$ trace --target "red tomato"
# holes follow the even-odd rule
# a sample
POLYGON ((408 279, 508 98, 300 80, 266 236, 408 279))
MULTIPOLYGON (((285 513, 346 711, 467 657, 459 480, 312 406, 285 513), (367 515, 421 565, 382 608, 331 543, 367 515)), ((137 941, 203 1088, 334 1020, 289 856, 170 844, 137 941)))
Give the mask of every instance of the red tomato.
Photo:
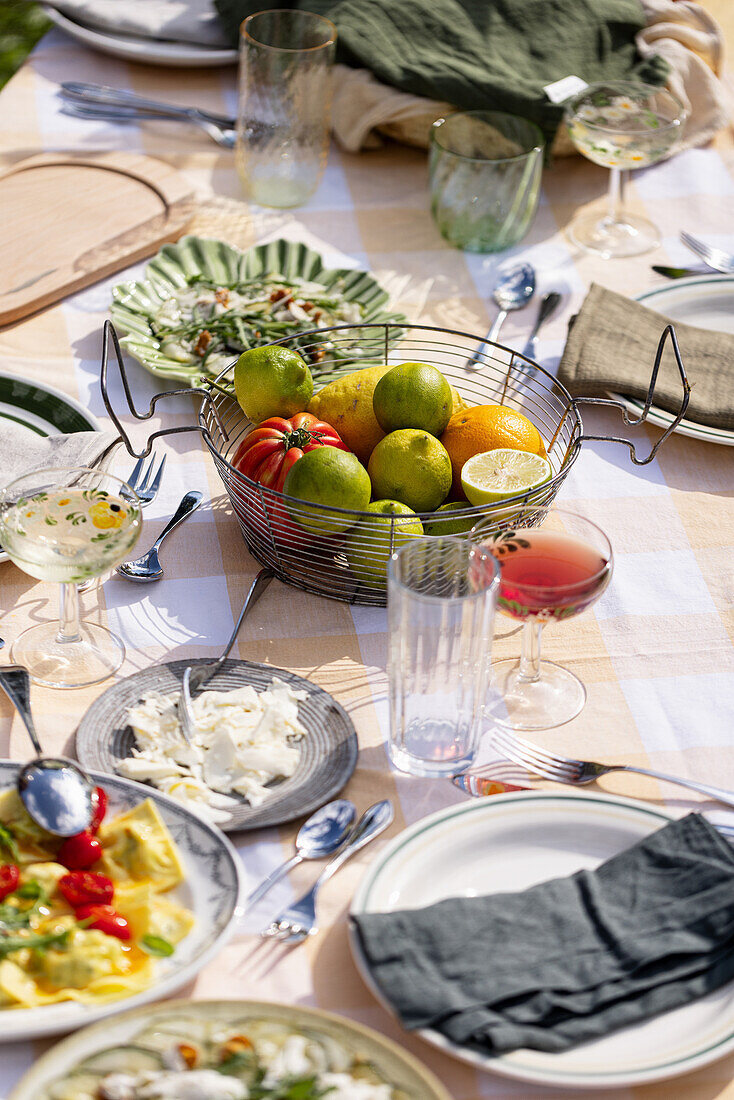
POLYGON ((332 426, 317 419, 313 414, 302 412, 296 414, 288 420, 280 417, 269 418, 254 428, 240 444, 231 463, 248 478, 281 492, 288 470, 304 453, 322 446, 331 446, 345 451, 349 449, 332 426))
POLYGON ((102 856, 102 848, 98 840, 88 832, 82 832, 66 839, 62 844, 57 854, 57 861, 70 870, 87 870, 102 856))
POLYGON ((108 797, 103 788, 96 786, 93 796, 94 812, 89 828, 89 831, 95 834, 97 833, 106 813, 108 801, 108 797))
POLYGON ((0 901, 12 893, 18 888, 20 876, 19 869, 16 865, 10 864, 0 865, 0 901))
POLYGON ((107 877, 97 873, 86 871, 73 871, 58 880, 58 888, 66 900, 74 909, 91 904, 108 904, 112 901, 114 894, 114 883, 107 877))
POLYGON ((91 918, 88 927, 97 929, 108 935, 113 936, 121 940, 129 940, 132 934, 127 920, 118 913, 111 905, 103 904, 99 905, 85 905, 76 910, 76 917, 80 920, 91 918))

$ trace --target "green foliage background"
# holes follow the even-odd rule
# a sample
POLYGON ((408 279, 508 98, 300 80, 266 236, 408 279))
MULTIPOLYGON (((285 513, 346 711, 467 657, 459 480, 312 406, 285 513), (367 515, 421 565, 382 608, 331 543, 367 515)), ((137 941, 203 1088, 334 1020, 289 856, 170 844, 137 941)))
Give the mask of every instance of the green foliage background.
POLYGON ((36 43, 52 25, 39 6, 26 0, 0 0, 0 88, 2 88, 21 65, 36 43))

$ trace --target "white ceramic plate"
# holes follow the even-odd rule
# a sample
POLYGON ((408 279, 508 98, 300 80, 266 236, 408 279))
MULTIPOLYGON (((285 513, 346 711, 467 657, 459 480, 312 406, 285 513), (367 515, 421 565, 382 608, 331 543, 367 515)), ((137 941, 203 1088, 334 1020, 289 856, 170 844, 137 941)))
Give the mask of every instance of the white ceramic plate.
MULTIPOLYGON (((150 788, 115 777, 92 772, 95 781, 105 789, 109 797, 108 815, 113 816, 137 805, 148 797, 153 800, 179 848, 187 879, 170 893, 170 897, 194 912, 196 923, 194 928, 176 948, 173 957, 157 960, 157 980, 151 987, 130 997, 99 1005, 65 1002, 25 1009, 0 1010, 0 1042, 17 1042, 76 1029, 129 1008, 141 1006, 170 995, 193 978, 224 945, 232 933, 242 886, 240 863, 235 850, 221 832, 195 816, 178 803, 150 788)), ((2 761, 0 765, 0 789, 14 783, 19 764, 2 761)))
POLYGON ((37 1100, 44 1088, 67 1073, 84 1058, 109 1047, 128 1042, 143 1029, 164 1018, 194 1011, 206 1019, 221 1021, 224 1026, 250 1015, 276 1019, 287 1024, 333 1037, 371 1062, 397 1086, 401 1087, 415 1100, 451 1100, 450 1096, 437 1079, 414 1058, 395 1044, 370 1029, 345 1018, 306 1007, 260 1002, 230 1000, 226 1001, 178 1001, 126 1013, 106 1024, 86 1029, 60 1042, 38 1060, 10 1096, 9 1100, 37 1100))
MULTIPOLYGON (((16 427, 27 431, 30 435, 51 436, 86 431, 101 431, 102 427, 98 420, 78 402, 52 386, 2 371, 0 375, 0 420, 11 421, 16 427)), ((8 556, 0 548, 0 562, 8 560, 8 556)))
MULTIPOLYGON (((734 334, 734 276, 725 275, 715 276, 711 275, 681 280, 645 292, 637 296, 635 300, 675 321, 679 321, 697 327, 734 334)), ((734 446, 734 430, 721 429, 703 425, 683 419, 675 432, 706 442, 734 446)), ((675 418, 672 413, 652 407, 648 415, 648 423, 667 429, 675 418)), ((623 402, 628 410, 638 417, 644 409, 644 401, 614 393, 612 397, 623 402)))
MULTIPOLYGON (((352 902, 352 913, 378 912, 426 906, 445 898, 522 890, 543 881, 595 866, 667 823, 671 815, 653 807, 627 799, 589 793, 518 792, 465 803, 429 816, 399 835, 372 863, 352 902)), ((594 1090, 629 1087, 672 1077, 698 1069, 734 1050, 734 982, 716 992, 681 1009, 558 1055, 522 1049, 499 1057, 488 1057, 456 1045, 437 1032, 427 1029, 417 1033, 432 1045, 480 1069, 519 1080, 566 1089, 594 1090)), ((354 931, 349 938, 357 966, 374 994, 389 1010, 390 1006, 375 984, 354 931)))
POLYGON ((121 35, 113 35, 85 27, 71 19, 52 7, 43 4, 45 13, 59 28, 73 38, 92 48, 109 55, 129 60, 169 67, 185 66, 194 68, 217 67, 236 64, 238 60, 237 49, 221 49, 121 35))

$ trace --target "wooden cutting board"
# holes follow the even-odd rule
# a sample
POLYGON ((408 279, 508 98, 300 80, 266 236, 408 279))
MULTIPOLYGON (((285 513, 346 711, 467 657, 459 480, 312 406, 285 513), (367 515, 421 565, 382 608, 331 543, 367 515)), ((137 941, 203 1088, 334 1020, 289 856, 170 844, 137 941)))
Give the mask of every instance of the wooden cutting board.
POLYGON ((0 325, 12 323, 155 252, 162 243, 177 240, 191 215, 192 186, 172 167, 150 157, 115 152, 86 154, 44 154, 19 162, 0 176, 0 218, 3 227, 0 239, 0 325))

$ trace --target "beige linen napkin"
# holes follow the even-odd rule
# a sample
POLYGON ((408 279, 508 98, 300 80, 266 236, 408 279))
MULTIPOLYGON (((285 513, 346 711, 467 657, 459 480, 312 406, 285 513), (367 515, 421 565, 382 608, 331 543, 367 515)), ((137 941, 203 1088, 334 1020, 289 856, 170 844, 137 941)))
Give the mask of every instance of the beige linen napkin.
MULTIPOLYGON (((698 4, 685 0, 641 0, 648 26, 636 37, 637 48, 644 58, 657 52, 672 66, 668 86, 691 111, 683 137, 673 152, 704 144, 732 118, 731 98, 721 78, 723 35, 714 18, 698 4)), ((424 148, 429 145, 431 125, 438 118, 455 109, 449 104, 405 93, 381 83, 368 71, 336 65, 334 81, 333 128, 336 138, 347 151, 354 152, 380 144, 376 131, 402 143, 424 148)), ((576 153, 565 128, 560 127, 551 150, 556 157, 576 153)))
MULTIPOLYGON (((606 396, 611 391, 642 399, 646 397, 658 343, 666 325, 664 316, 601 286, 593 284, 580 311, 573 320, 557 376, 574 396, 606 396)), ((675 321, 674 325, 682 360, 692 388, 686 419, 715 428, 734 429, 734 335, 709 331, 675 321)), ((683 389, 672 350, 668 345, 663 358, 653 399, 655 406, 677 414, 680 407, 683 389)))
POLYGON ((106 456, 119 438, 114 432, 84 432, 46 437, 36 435, 23 426, 2 418, 0 422, 0 488, 24 474, 47 468, 77 466, 96 466, 102 458, 106 456))

